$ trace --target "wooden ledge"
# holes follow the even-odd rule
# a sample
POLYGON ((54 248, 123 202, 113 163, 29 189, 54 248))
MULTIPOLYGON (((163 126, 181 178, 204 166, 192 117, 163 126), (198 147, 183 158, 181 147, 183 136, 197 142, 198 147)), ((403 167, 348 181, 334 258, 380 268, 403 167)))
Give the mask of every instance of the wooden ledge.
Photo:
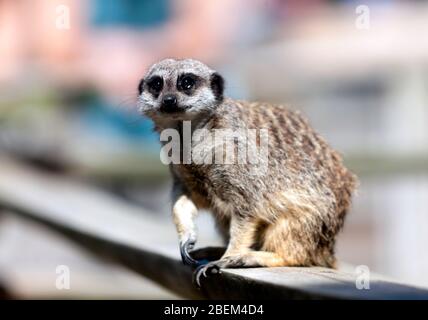
POLYGON ((179 258, 176 236, 172 224, 166 224, 163 220, 155 218, 140 208, 129 204, 107 193, 68 178, 47 174, 22 165, 5 158, 0 158, 0 208, 11 214, 15 214, 38 222, 62 234, 97 255, 114 261, 150 279, 183 297, 199 299, 207 298, 214 299, 428 299, 428 290, 383 279, 376 275, 371 275, 369 290, 357 290, 356 283, 357 273, 321 268, 276 268, 226 269, 220 274, 204 279, 200 291, 192 285, 192 270, 182 264, 179 258))

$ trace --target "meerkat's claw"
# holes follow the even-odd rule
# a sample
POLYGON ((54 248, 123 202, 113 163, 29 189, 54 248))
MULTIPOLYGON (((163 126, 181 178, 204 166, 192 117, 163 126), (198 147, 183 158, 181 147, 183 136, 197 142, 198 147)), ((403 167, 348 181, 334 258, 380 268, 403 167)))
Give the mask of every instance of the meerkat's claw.
POLYGON ((192 266, 193 267, 197 267, 201 265, 201 263, 197 260, 193 259, 189 253, 193 248, 196 242, 195 240, 189 239, 184 242, 185 243, 180 243, 180 251, 183 263, 186 265, 192 266))
POLYGON ((203 265, 200 266, 194 271, 193 276, 193 282, 196 287, 199 288, 201 287, 201 277, 207 277, 210 275, 216 274, 220 274, 221 272, 220 267, 215 263, 217 262, 210 262, 210 263, 203 265))

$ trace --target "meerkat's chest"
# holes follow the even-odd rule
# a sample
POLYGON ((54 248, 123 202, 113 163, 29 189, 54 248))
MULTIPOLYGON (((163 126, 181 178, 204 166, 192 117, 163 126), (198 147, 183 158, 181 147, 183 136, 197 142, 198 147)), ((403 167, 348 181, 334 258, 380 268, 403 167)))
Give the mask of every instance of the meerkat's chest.
POLYGON ((213 175, 215 175, 211 167, 203 167, 188 165, 182 165, 177 167, 176 168, 176 173, 190 194, 191 199, 199 209, 206 209, 211 211, 215 216, 219 216, 223 219, 229 217, 233 211, 233 205, 224 199, 224 193, 222 190, 221 182, 217 179, 213 179, 213 175))
POLYGON ((206 170, 205 170, 199 166, 192 164, 184 165, 183 163, 178 165, 173 165, 173 169, 176 175, 180 180, 190 194, 192 200, 199 209, 208 209, 212 206, 210 204, 210 200, 212 197, 212 189, 210 186, 210 182, 208 178, 206 170))

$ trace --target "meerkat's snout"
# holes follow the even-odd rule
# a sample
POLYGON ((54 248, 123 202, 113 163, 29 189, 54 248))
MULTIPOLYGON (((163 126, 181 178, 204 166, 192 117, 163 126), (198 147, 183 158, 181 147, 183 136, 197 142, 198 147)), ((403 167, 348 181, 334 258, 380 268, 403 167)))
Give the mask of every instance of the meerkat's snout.
POLYGON ((184 111, 184 108, 181 108, 179 105, 178 107, 177 96, 174 94, 167 94, 163 96, 161 104, 160 109, 161 112, 170 113, 180 112, 184 111))

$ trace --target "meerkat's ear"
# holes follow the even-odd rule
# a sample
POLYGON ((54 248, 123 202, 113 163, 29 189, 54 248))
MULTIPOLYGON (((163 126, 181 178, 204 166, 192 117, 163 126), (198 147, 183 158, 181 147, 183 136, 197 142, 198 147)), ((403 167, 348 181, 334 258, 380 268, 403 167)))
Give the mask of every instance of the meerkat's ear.
POLYGON ((216 72, 211 75, 210 84, 212 90, 215 96, 217 101, 221 102, 223 99, 224 84, 224 80, 222 76, 216 72))
POLYGON ((138 86, 138 91, 139 95, 141 95, 143 91, 144 81, 144 79, 141 79, 138 86))

